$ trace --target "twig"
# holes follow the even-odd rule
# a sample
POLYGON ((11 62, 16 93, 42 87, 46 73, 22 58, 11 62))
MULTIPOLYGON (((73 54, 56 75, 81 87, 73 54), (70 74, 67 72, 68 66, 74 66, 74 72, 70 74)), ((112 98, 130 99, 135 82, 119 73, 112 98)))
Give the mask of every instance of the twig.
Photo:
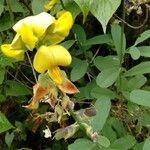
POLYGON ((143 22, 140 26, 133 26, 131 25, 123 19, 118 16, 115 14, 113 15, 117 18, 129 27, 133 29, 138 29, 144 26, 146 23, 148 19, 148 12, 150 8, 148 8, 150 7, 146 5, 146 14, 145 18, 143 22))
POLYGON ((100 50, 101 46, 100 45, 92 58, 90 62, 90 65, 94 60, 95 58, 98 54, 100 50))
POLYGON ((15 77, 12 73, 7 70, 7 73, 11 76, 18 82, 26 86, 27 88, 32 89, 32 88, 22 82, 15 77))
POLYGON ((19 70, 21 74, 22 74, 24 78, 32 84, 34 85, 35 83, 28 78, 21 70, 20 68, 19 70))
POLYGON ((27 51, 26 50, 26 54, 28 58, 29 62, 31 66, 32 71, 36 82, 37 84, 38 79, 37 81, 36 73, 33 66, 29 55, 27 51))

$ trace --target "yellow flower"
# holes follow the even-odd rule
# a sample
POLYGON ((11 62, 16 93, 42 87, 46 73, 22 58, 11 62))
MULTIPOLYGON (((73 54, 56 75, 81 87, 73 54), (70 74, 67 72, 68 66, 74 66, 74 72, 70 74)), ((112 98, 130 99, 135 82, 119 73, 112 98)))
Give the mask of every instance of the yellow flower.
POLYGON ((72 14, 68 11, 63 11, 65 10, 59 12, 59 14, 58 12, 56 16, 58 19, 54 21, 54 23, 50 26, 49 27, 47 30, 44 40, 44 43, 47 43, 48 45, 51 44, 56 44, 64 40, 65 38, 66 37, 67 37, 73 24, 73 19, 72 14))
POLYGON ((45 5, 44 6, 46 10, 47 11, 51 9, 52 9, 52 8, 55 4, 59 2, 59 0, 51 0, 45 5))
POLYGON ((71 56, 67 50, 63 47, 59 45, 53 45, 49 46, 41 46, 38 50, 34 58, 34 60, 33 64, 36 71, 40 73, 43 73, 48 70, 48 72, 50 76, 57 84, 61 84, 61 81, 62 83, 60 68, 59 70, 58 66, 66 66, 70 64, 71 62, 71 56))
POLYGON ((35 46, 39 39, 40 38, 41 38, 47 29, 55 20, 55 18, 49 14, 45 12, 43 12, 39 14, 34 16, 30 16, 23 19, 17 22, 13 27, 14 30, 21 36, 22 40, 25 44, 26 47, 30 50, 32 50, 35 46))
POLYGON ((25 46, 24 45, 22 42, 21 38, 17 33, 13 40, 11 44, 5 44, 1 45, 1 50, 5 56, 6 55, 8 57, 15 59, 16 61, 20 61, 24 59, 25 46))
POLYGON ((69 52, 63 47, 59 45, 53 45, 49 46, 42 46, 40 47, 35 55, 33 65, 36 71, 40 73, 45 73, 43 72, 48 71, 48 73, 50 77, 54 82, 59 89, 64 92, 67 93, 71 94, 79 92, 78 91, 78 90, 73 83, 69 80, 67 78, 64 72, 59 69, 59 66, 68 66, 71 62, 71 56, 69 52))

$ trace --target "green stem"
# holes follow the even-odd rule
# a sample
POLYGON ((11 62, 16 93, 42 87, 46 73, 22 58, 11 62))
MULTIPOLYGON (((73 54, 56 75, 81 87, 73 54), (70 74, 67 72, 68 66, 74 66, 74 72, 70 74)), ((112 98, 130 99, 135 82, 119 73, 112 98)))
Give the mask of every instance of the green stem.
POLYGON ((61 6, 62 4, 63 9, 65 9, 65 8, 63 0, 60 0, 61 6))
MULTIPOLYGON (((124 42, 123 44, 124 40, 124 22, 122 22, 121 35, 121 47, 120 51, 121 49, 120 56, 120 64, 119 62, 120 66, 121 71, 122 69, 123 55, 123 53, 124 49, 123 46, 124 42)), ((123 0, 122 5, 122 19, 125 20, 125 0, 123 0)), ((119 76, 119 80, 118 91, 120 89, 121 85, 121 72, 120 70, 119 76)))
MULTIPOLYGON (((125 27, 124 22, 122 22, 121 35, 121 50, 120 63, 120 67, 122 67, 123 55, 122 54, 124 50, 123 47, 124 42, 123 44, 124 40, 124 36, 123 38, 124 34, 124 25, 125 27)), ((122 19, 125 20, 125 1, 123 0, 122 8, 123 7, 122 9, 123 11, 122 15, 122 19)))
POLYGON ((32 62, 28 53, 27 51, 26 54, 28 58, 29 62, 31 66, 32 71, 35 79, 36 83, 38 82, 36 75, 36 73, 32 64, 32 62))
POLYGON ((14 23, 14 16, 13 12, 11 8, 10 0, 6 0, 6 2, 10 16, 12 23, 13 25, 14 23))

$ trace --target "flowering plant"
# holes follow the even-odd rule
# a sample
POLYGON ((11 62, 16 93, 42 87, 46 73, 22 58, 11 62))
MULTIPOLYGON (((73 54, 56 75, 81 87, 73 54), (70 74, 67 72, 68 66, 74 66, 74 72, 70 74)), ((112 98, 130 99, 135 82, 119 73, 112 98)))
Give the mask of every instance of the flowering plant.
MULTIPOLYGON (((33 68, 40 74, 36 83, 33 87, 33 96, 30 101, 28 105, 22 106, 28 109, 39 109, 39 102, 49 103, 51 111, 45 112, 45 114, 33 114, 36 116, 36 120, 40 118, 41 120, 45 119, 49 122, 47 123, 56 122, 63 125, 68 116, 72 115, 77 119, 74 124, 67 126, 64 128, 57 129, 54 137, 58 140, 62 138, 66 139, 72 137, 76 133, 80 126, 86 129, 87 135, 89 135, 93 141, 97 139, 98 133, 94 132, 91 126, 87 122, 88 120, 88 115, 84 114, 86 112, 82 112, 83 114, 77 113, 79 112, 74 112, 74 103, 67 94, 74 94, 79 92, 75 85, 67 78, 65 71, 61 70, 59 66, 67 66, 71 64, 72 59, 70 54, 67 49, 58 44, 62 41, 67 37, 73 24, 73 19, 72 14, 68 11, 62 10, 56 14, 56 18, 52 16, 47 12, 43 12, 37 15, 27 17, 17 22, 13 27, 13 29, 16 33, 16 34, 11 44, 5 44, 1 45, 1 50, 3 54, 17 61, 23 61, 26 53, 28 54, 28 51, 32 52, 36 50, 33 61, 33 68), (86 119, 87 121, 83 121, 86 119)), ((46 130, 44 130, 45 134, 45 137, 52 137, 48 125, 46 130), (49 136, 46 134, 50 134, 49 136)), ((52 1, 45 6, 50 9, 52 4, 58 1, 52 1)))

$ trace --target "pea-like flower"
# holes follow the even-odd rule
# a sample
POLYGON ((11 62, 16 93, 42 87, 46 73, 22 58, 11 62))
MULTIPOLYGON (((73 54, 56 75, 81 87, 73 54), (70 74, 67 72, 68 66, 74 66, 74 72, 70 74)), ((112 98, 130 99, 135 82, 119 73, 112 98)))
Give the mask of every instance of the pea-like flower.
POLYGON ((37 48, 41 46, 42 45, 46 45, 55 44, 60 42, 65 39, 66 36, 68 36, 70 30, 73 24, 73 19, 71 13, 63 10, 64 11, 60 11, 56 16, 57 19, 56 19, 52 16, 49 14, 45 12, 43 12, 39 14, 34 16, 30 16, 23 19, 17 22, 13 27, 13 28, 17 33, 11 44, 5 44, 1 45, 1 51, 7 56, 19 61, 24 59, 24 52, 27 50, 33 50, 33 48, 37 48))
POLYGON ((13 28, 20 36, 22 40, 25 44, 26 47, 30 50, 31 50, 35 47, 37 43, 43 35, 47 29, 55 20, 55 18, 49 14, 45 12, 43 12, 39 14, 34 16, 30 16, 23 19, 16 23, 13 27, 13 28))
POLYGON ((43 72, 47 71, 50 77, 58 87, 60 89, 64 92, 66 93, 70 93, 70 94, 78 92, 78 90, 71 81, 69 81, 63 71, 60 70, 59 66, 66 66, 70 65, 71 61, 71 56, 69 52, 63 47, 60 45, 51 45, 49 46, 42 46, 40 47, 35 55, 33 65, 36 71, 40 73, 45 73, 43 72))

